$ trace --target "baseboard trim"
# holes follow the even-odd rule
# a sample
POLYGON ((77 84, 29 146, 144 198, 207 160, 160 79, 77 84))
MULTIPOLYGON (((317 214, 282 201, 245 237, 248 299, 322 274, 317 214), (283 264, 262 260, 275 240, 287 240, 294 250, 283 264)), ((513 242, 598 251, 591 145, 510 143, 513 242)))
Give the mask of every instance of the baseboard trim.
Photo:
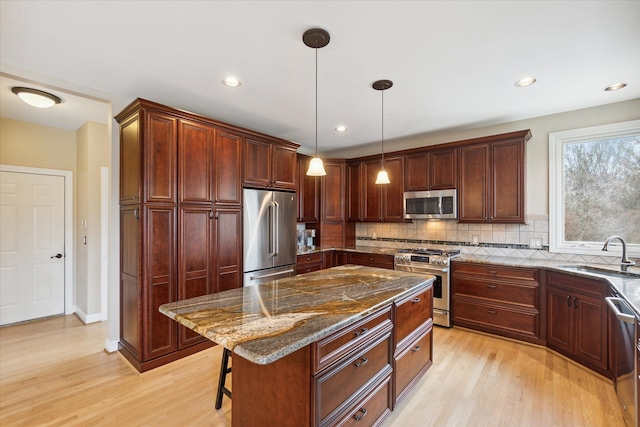
POLYGON ((95 323, 98 322, 102 321, 102 314, 100 313, 89 315, 88 315, 82 310, 77 306, 75 306, 75 312, 76 316, 80 318, 81 321, 85 324, 95 323))

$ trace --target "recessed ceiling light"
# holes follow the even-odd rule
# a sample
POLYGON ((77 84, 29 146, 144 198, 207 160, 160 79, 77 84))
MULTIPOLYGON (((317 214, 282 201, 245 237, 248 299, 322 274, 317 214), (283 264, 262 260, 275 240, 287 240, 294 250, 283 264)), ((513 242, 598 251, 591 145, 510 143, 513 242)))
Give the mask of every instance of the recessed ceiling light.
POLYGON ((609 86, 604 89, 606 91, 615 91, 623 88, 627 86, 627 84, 625 83, 616 83, 618 84, 613 84, 609 86))
POLYGON ((521 79, 514 83, 515 86, 520 87, 526 87, 531 85, 535 83, 536 81, 537 80, 533 77, 526 77, 522 79, 521 79))
POLYGON ((233 77, 228 77, 223 80, 223 84, 229 87, 237 87, 241 85, 241 83, 237 78, 233 77))
POLYGON ((39 90, 31 88, 21 87, 12 87, 11 91, 19 97, 26 103, 32 106, 39 108, 48 108, 56 104, 61 103, 61 99, 55 95, 39 90))
POLYGON ((335 127, 335 131, 340 132, 345 132, 349 129, 346 126, 342 125, 335 127))

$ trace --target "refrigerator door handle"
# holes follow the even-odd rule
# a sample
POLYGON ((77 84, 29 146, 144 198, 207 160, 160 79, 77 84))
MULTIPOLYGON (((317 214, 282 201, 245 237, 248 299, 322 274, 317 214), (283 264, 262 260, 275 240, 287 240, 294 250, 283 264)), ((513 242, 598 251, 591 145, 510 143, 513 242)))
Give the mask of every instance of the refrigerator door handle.
POLYGON ((254 276, 250 276, 249 280, 254 280, 259 279, 276 276, 278 276, 295 272, 295 270, 293 269, 288 269, 286 270, 277 272, 254 276))
POLYGON ((269 211, 269 228, 268 232, 269 244, 269 256, 275 256, 275 237, 276 239, 274 223, 275 215, 275 209, 274 202, 270 202, 268 207, 269 211))
POLYGON ((274 237, 275 235, 274 242, 274 256, 277 256, 279 253, 279 244, 280 234, 279 223, 280 207, 277 202, 273 202, 275 214, 273 223, 274 237))

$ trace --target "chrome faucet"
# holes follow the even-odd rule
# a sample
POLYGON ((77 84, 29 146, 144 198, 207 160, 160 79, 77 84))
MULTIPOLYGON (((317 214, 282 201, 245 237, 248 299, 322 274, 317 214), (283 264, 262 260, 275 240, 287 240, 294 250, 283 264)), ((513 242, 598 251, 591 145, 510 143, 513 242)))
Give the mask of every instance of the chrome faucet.
POLYGON ((636 264, 635 262, 628 259, 626 252, 626 244, 622 237, 617 235, 613 235, 608 237, 604 243, 602 251, 607 251, 609 243, 613 240, 617 239, 621 241, 622 246, 621 265, 621 271, 627 271, 628 267, 636 264))

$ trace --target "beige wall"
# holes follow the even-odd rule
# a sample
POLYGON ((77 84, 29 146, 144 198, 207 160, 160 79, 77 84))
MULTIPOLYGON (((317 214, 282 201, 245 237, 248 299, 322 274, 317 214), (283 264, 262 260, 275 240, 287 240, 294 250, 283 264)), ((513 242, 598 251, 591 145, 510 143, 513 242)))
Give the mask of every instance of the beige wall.
POLYGON ((0 163, 10 165, 34 167, 72 171, 76 176, 76 132, 72 131, 33 124, 9 119, 0 118, 0 163))
MULTIPOLYGON (((533 137, 527 142, 526 157, 526 190, 525 211, 527 215, 549 215, 548 192, 548 136, 550 132, 554 132, 639 119, 640 115, 640 99, 567 112, 530 119, 517 121, 491 126, 464 130, 417 136, 394 141, 385 141, 385 151, 392 151, 444 143, 526 129, 530 129, 533 137)), ((372 145, 327 153, 327 157, 346 158, 375 154, 379 151, 379 143, 372 145)))

